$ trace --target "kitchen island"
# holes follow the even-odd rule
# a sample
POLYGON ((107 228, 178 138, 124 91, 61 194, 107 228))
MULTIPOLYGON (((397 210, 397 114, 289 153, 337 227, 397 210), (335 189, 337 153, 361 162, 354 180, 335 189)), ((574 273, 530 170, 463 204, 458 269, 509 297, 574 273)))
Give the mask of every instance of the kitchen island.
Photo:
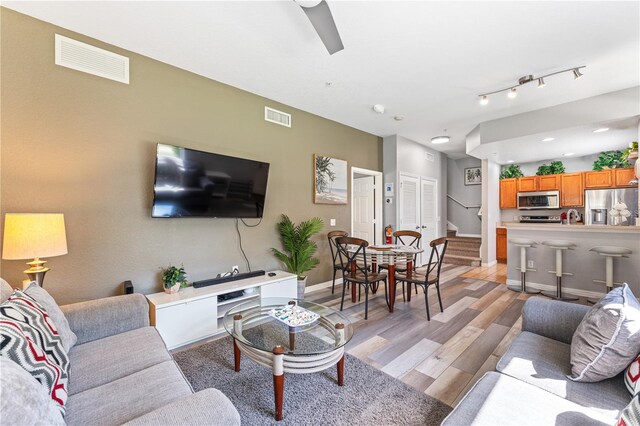
MULTIPOLYGON (((577 246, 572 250, 568 250, 563 253, 563 271, 573 273, 573 275, 564 276, 562 282, 563 292, 583 297, 596 298, 601 297, 606 291, 605 284, 594 283, 592 279, 605 280, 605 258, 594 252, 588 251, 594 246, 613 246, 626 247, 633 252, 626 258, 614 258, 614 282, 628 282, 634 294, 640 295, 640 226, 573 225, 503 222, 502 226, 507 228, 508 238, 528 238, 540 243, 533 248, 527 250, 527 261, 533 261, 533 271, 526 273, 527 288, 532 288, 555 292, 555 274, 548 272, 555 270, 555 250, 539 244, 545 240, 560 239, 571 241, 577 246)), ((519 254, 520 248, 508 242, 507 249, 507 285, 516 287, 520 287, 519 254)))

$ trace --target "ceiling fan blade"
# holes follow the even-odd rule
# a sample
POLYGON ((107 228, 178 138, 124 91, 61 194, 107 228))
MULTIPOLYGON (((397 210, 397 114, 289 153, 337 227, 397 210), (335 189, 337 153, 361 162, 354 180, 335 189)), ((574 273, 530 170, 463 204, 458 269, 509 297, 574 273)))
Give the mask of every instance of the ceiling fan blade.
POLYGON ((328 51, 331 55, 344 49, 344 47, 331 12, 326 0, 322 0, 320 3, 312 7, 307 7, 300 5, 312 24, 328 51))

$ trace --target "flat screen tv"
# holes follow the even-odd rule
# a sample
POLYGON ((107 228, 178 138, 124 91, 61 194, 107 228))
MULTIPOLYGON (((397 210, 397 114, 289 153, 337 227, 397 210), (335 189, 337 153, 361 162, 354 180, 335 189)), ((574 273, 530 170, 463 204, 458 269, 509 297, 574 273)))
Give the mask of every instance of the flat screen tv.
POLYGON ((201 217, 220 218, 259 218, 263 216, 269 168, 269 163, 261 162, 200 151, 170 145, 158 144, 157 149, 152 217, 161 218, 201 217))

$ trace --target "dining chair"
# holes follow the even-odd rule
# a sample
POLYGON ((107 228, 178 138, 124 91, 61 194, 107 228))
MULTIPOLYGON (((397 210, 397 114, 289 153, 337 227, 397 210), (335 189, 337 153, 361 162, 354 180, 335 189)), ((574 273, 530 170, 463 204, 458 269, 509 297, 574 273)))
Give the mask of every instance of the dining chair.
MULTIPOLYGON (((398 244, 411 247, 420 248, 420 244, 422 236, 420 232, 409 230, 398 230, 393 233, 395 244, 398 244)), ((406 272, 406 264, 405 262, 404 267, 402 263, 394 265, 397 272, 406 272)), ((378 272, 388 268, 388 263, 383 263, 378 266, 378 272)), ((417 252, 413 257, 413 264, 414 270, 416 267, 417 252)), ((403 288, 403 300, 405 300, 404 287, 403 288)), ((417 286, 416 288, 416 295, 417 293, 417 286)))
MULTIPOLYGON (((367 241, 362 239, 351 237, 338 237, 336 240, 338 252, 343 273, 343 280, 344 284, 358 285, 358 293, 364 286, 365 294, 365 321, 368 317, 368 300, 369 292, 382 281, 384 282, 386 303, 389 305, 387 285, 387 275, 383 273, 378 273, 370 271, 367 261, 366 247, 369 245, 367 241)), ((342 312, 344 304, 346 285, 343 285, 340 309, 342 312)))
POLYGON ((418 286, 422 286, 424 291, 426 308, 427 320, 430 321, 430 316, 428 296, 428 290, 431 285, 435 286, 437 292, 438 300, 441 312, 443 312, 443 308, 440 291, 440 277, 441 269, 446 250, 448 245, 448 241, 446 237, 442 237, 431 241, 429 244, 431 248, 431 253, 429 258, 429 262, 426 266, 424 273, 413 271, 407 271, 403 274, 396 275, 396 281, 411 284, 418 286))
MULTIPOLYGON (((337 231, 332 231, 327 234, 330 249, 333 263, 333 273, 332 294, 334 294, 335 287, 335 283, 337 271, 341 271, 342 267, 339 259, 338 258, 338 252, 336 240, 339 237, 348 237, 349 233, 345 231, 335 230, 337 231)), ((345 283, 342 284, 345 285, 345 283)))

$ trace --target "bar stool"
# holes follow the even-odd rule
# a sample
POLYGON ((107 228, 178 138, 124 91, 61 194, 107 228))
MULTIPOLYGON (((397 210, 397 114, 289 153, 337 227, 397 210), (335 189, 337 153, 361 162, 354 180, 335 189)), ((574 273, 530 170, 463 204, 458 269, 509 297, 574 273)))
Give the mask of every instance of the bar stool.
POLYGON ((525 279, 526 271, 537 271, 531 268, 527 268, 527 264, 526 249, 534 247, 537 243, 533 240, 528 239, 524 238, 513 238, 508 240, 511 243, 515 245, 520 247, 520 261, 521 281, 521 288, 519 289, 514 288, 507 286, 508 289, 514 291, 519 292, 523 292, 529 294, 539 294, 541 291, 536 291, 526 290, 525 279))
POLYGON ((547 271, 550 273, 554 273, 556 276, 556 290, 555 294, 552 292, 542 292, 543 295, 557 300, 570 301, 578 300, 578 297, 567 297, 562 295, 562 275, 568 275, 572 277, 573 273, 563 272, 563 250, 571 250, 576 245, 570 241, 564 240, 549 240, 541 242, 541 244, 556 250, 556 271, 547 271))
MULTIPOLYGON (((628 258, 628 254, 632 254, 632 250, 625 247, 609 246, 597 246, 590 249, 590 250, 600 255, 605 257, 605 280, 598 280, 594 279, 593 282, 605 284, 607 293, 612 290, 614 285, 620 285, 623 283, 614 282, 613 277, 613 261, 614 257, 623 257, 628 258)), ((593 299, 588 299, 588 303, 595 303, 598 301, 593 299)))

